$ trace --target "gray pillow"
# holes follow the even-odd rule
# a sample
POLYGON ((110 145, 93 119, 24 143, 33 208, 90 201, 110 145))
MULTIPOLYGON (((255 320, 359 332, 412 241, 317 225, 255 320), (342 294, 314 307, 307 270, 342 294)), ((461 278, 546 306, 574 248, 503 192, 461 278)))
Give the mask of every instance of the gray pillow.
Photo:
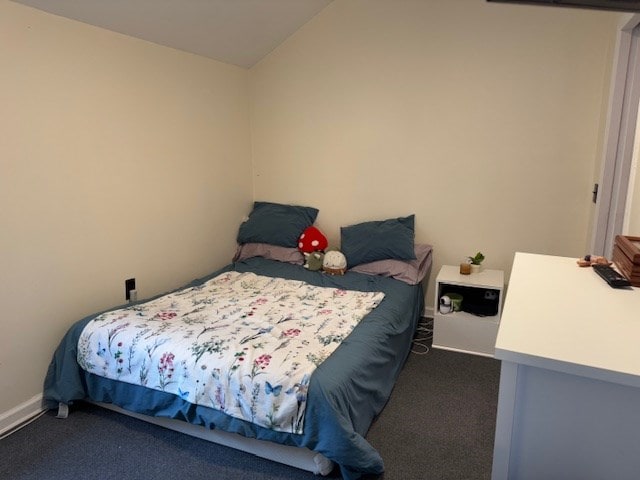
POLYGON ((410 216, 378 221, 372 221, 341 228, 341 251, 346 256, 349 268, 364 263, 368 263, 384 259, 411 260, 416 259, 414 248, 414 228, 415 214, 410 216))
POLYGON ((251 243, 264 243, 288 247, 297 247, 299 236, 305 229, 313 224, 320 210, 311 207, 287 205, 267 202, 256 201, 248 219, 240 225, 237 240, 238 244, 251 243))
POLYGON ((373 275, 377 275, 394 278, 410 285, 416 285, 422 282, 422 281, 429 272, 432 264, 432 246, 425 244, 416 244, 415 249, 416 260, 400 260, 390 259, 380 260, 355 266, 350 271, 373 275))
POLYGON ((285 247, 262 243, 247 243, 238 245, 236 253, 233 259, 234 262, 244 260, 253 257, 261 257, 272 260, 300 265, 304 265, 304 256, 297 248, 285 247))

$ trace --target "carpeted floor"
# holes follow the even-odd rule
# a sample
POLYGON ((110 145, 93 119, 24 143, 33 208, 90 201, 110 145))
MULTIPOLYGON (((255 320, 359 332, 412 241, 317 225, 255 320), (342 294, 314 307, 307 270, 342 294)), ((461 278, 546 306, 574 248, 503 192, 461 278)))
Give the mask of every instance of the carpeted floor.
MULTIPOLYGON (((187 436, 89 405, 75 409, 67 420, 56 419, 53 412, 49 412, 34 422, 0 441, 0 478, 7 480, 95 480, 181 479, 238 480, 268 480, 319 479, 312 474, 187 436)), ((499 376, 499 360, 434 349, 424 355, 411 354, 385 409, 369 430, 367 439, 381 454, 385 462, 384 480, 463 479, 490 479, 499 376)), ((329 478, 341 478, 335 470, 329 478)))

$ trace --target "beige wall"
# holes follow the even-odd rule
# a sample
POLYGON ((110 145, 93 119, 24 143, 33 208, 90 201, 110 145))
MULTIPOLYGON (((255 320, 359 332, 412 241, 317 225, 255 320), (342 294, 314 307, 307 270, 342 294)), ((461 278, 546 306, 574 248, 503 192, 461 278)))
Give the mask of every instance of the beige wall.
POLYGON ((336 0, 251 71, 254 198, 314 205, 321 210, 317 221, 335 246, 339 240, 339 225, 416 213, 416 240, 435 245, 435 274, 441 264, 455 264, 480 249, 487 255, 486 267, 509 270, 515 250, 570 256, 584 255, 590 234, 591 192, 601 139, 618 14, 582 10, 494 4, 479 0, 430 0, 426 1, 336 0))
POLYGON ((124 279, 136 277, 141 298, 172 288, 227 264, 233 254, 238 223, 249 208, 252 199, 247 71, 81 24, 0 0, 0 304, 2 308, 0 346, 0 414, 42 392, 42 382, 53 351, 70 324, 86 315, 124 302, 124 279))

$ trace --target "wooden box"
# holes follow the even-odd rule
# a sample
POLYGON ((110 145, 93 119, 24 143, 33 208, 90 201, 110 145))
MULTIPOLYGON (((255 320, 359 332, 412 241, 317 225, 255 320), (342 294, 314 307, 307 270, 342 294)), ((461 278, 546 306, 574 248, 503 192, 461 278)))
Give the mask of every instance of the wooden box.
POLYGON ((613 261, 624 276, 630 281, 633 286, 640 287, 640 237, 625 236, 619 235, 616 237, 613 252, 613 261))

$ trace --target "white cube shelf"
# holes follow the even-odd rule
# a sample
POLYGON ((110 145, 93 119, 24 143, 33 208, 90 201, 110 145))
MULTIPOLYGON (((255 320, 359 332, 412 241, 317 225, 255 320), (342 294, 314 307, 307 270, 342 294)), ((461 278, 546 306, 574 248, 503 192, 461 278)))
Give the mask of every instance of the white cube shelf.
POLYGON ((493 357, 502 308, 504 293, 504 272, 500 270, 485 270, 467 275, 459 274, 459 266, 443 265, 436 279, 434 310, 434 328, 433 347, 474 354, 493 357), (459 311, 443 314, 439 311, 439 298, 450 290, 455 291, 457 286, 467 289, 493 290, 498 292, 498 306, 496 315, 488 316, 481 316, 463 311, 459 311))

